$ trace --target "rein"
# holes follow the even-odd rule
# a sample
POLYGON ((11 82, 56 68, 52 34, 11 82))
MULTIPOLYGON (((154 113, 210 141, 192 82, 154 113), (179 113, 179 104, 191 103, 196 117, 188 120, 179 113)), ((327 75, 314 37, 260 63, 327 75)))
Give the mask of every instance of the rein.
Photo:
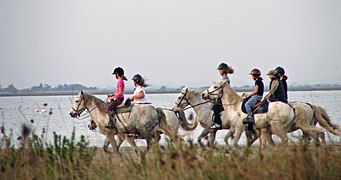
POLYGON ((209 100, 210 101, 207 101, 193 105, 192 105, 186 97, 186 96, 188 92, 188 89, 185 93, 181 92, 181 93, 183 96, 180 101, 179 103, 176 103, 178 108, 184 99, 186 102, 190 107, 184 108, 184 110, 185 110, 196 107, 197 106, 201 106, 199 105, 205 104, 210 102, 213 103, 213 102, 209 100))
MULTIPOLYGON (((223 90, 224 86, 226 85, 227 81, 226 81, 218 88, 217 88, 211 92, 210 93, 208 89, 206 90, 208 95, 216 95, 218 96, 217 100, 222 98, 224 93, 223 90), (218 93, 213 93, 219 90, 221 89, 222 90, 218 93)), ((237 104, 238 102, 238 100, 236 100, 236 102, 228 104, 218 103, 220 102, 213 102, 216 104, 222 105, 222 106, 226 105, 224 106, 232 106, 237 104)))

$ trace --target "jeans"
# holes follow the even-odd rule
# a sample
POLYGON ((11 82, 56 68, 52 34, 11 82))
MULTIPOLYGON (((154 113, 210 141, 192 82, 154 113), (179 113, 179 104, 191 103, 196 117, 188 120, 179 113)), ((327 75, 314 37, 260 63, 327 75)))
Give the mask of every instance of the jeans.
POLYGON ((251 96, 251 97, 245 104, 245 106, 248 116, 252 116, 253 114, 252 108, 256 103, 258 101, 262 99, 262 96, 260 96, 256 94, 256 95, 251 96))

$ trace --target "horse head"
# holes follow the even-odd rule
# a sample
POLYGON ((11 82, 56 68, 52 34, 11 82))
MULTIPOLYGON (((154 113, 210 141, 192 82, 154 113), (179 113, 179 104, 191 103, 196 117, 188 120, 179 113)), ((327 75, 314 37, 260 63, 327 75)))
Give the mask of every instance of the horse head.
POLYGON ((79 117, 86 108, 85 106, 84 95, 83 91, 80 91, 80 92, 73 102, 72 107, 70 112, 70 116, 73 118, 79 117))
POLYGON ((183 87, 180 93, 177 97, 175 101, 175 106, 173 107, 178 107, 183 109, 187 106, 191 104, 188 101, 188 96, 187 98, 188 93, 188 89, 190 88, 186 87, 183 87))
POLYGON ((207 100, 216 101, 218 99, 222 98, 223 94, 223 90, 224 88, 228 83, 228 81, 226 80, 222 80, 220 81, 216 84, 212 86, 208 89, 206 90, 201 94, 202 98, 202 99, 207 100))

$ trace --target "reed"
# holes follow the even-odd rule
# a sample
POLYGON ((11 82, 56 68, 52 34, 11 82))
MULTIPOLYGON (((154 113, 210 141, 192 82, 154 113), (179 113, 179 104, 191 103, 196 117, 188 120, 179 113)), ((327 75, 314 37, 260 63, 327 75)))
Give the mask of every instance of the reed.
POLYGON ((137 155, 128 148, 121 149, 121 155, 109 155, 94 147, 90 147, 88 142, 83 136, 79 142, 75 141, 75 129, 70 139, 54 133, 54 140, 48 144, 44 144, 41 136, 35 135, 24 125, 20 141, 20 145, 15 147, 11 141, 11 133, 7 134, 4 127, 1 128, 0 171, 0 179, 339 179, 341 175, 341 142, 333 142, 317 147, 311 145, 306 147, 300 143, 291 144, 286 147, 277 147, 260 150, 256 148, 227 149, 223 147, 211 148, 202 148, 191 142, 175 145, 170 143, 166 146, 154 146, 151 151, 146 154, 137 155))

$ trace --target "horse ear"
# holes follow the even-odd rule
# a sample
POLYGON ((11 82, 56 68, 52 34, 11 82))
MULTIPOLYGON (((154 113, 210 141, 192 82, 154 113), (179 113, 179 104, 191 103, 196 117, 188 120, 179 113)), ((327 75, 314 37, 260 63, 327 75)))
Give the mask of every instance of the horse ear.
POLYGON ((83 96, 84 93, 82 89, 80 92, 81 97, 82 96, 83 96))

